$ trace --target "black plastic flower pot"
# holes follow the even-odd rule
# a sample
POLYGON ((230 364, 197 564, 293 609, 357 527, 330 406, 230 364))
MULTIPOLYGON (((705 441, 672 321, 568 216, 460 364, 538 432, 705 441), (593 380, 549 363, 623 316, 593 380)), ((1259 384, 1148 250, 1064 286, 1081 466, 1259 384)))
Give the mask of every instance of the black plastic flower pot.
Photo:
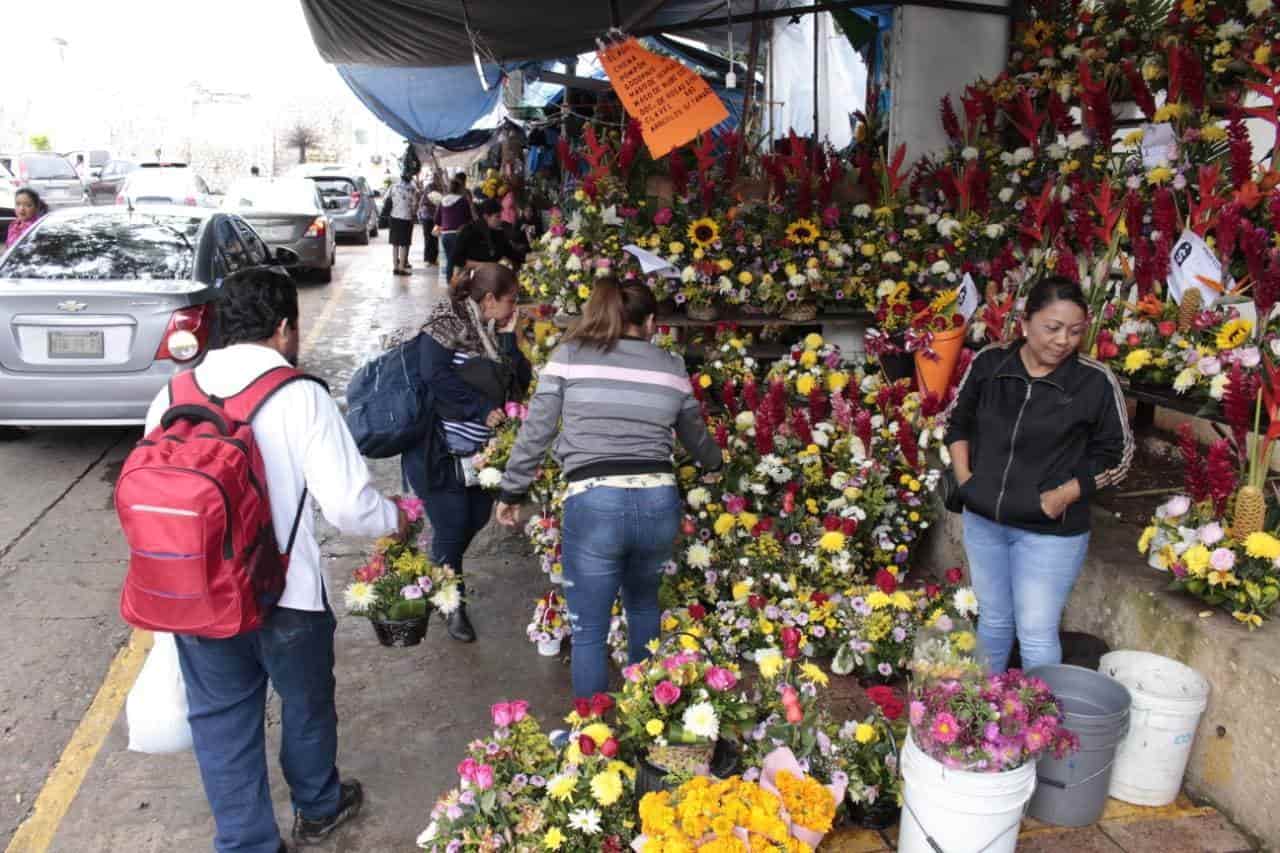
POLYGON ((429 613, 420 617, 406 620, 370 620, 380 644, 387 647, 408 647, 420 644, 424 638, 428 629, 429 613))
POLYGON ((879 830, 886 829, 898 823, 901 815, 901 808, 893 797, 881 797, 873 803, 850 803, 849 822, 853 825, 872 830, 879 830))

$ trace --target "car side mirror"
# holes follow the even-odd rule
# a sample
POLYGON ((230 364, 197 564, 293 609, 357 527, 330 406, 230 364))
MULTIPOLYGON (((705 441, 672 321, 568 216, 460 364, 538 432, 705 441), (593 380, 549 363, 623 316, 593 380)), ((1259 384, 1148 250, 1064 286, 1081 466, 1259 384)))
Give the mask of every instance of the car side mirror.
POLYGON ((301 260, 299 254, 295 251, 289 248, 281 246, 276 248, 273 258, 274 262, 279 265, 285 267, 297 266, 301 260))
POLYGON ((90 169, 89 174, 93 179, 97 179, 101 178, 103 171, 102 167, 97 167, 90 169))

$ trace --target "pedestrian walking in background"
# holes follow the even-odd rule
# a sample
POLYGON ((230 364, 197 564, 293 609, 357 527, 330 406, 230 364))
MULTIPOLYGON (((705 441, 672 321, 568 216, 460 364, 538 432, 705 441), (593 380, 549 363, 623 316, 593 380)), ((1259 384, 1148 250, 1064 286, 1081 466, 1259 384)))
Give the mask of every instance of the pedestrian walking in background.
POLYGON ((452 282, 454 270, 453 259, 457 244, 459 232, 469 223, 475 219, 474 210, 466 188, 466 174, 458 173, 451 180, 448 193, 443 197, 437 209, 437 227, 441 243, 439 248, 443 253, 446 265, 445 272, 446 282, 452 282))
POLYGON ((471 263, 494 263, 505 259, 518 268, 525 256, 508 238, 501 217, 501 205, 497 200, 487 199, 479 207, 479 219, 468 224, 459 232, 450 261, 452 268, 457 270, 471 263))
POLYGON ((437 265, 439 250, 439 242, 436 232, 436 223, 437 211, 443 199, 444 194, 439 173, 435 173, 427 187, 426 191, 422 193, 418 208, 418 220, 421 225, 424 242, 424 262, 429 266, 437 265))
POLYGON ((48 207, 35 190, 28 188, 18 189, 15 195, 15 220, 9 224, 6 235, 5 248, 11 246, 37 222, 48 213, 48 207))
MULTIPOLYGON (((424 502, 432 531, 431 554, 434 563, 450 566, 462 575, 464 555, 475 536, 489 523, 494 498, 478 484, 470 458, 482 450, 504 418, 506 403, 522 400, 532 378, 529 364, 519 349, 515 335, 517 282, 512 270, 497 264, 480 264, 456 273, 448 296, 433 307, 419 336, 420 375, 430 393, 429 429, 424 443, 401 457, 404 479, 424 502)), ((448 617, 448 631, 455 640, 472 643, 476 636, 465 605, 448 617)))
POLYGON ((569 482, 562 519, 564 587, 572 630, 572 685, 576 697, 589 697, 608 690, 607 640, 613 605, 620 588, 627 621, 630 663, 648 658, 648 643, 660 635, 658 591, 663 565, 672 559, 683 507, 671 461, 675 436, 708 475, 721 470, 723 454, 706 427, 683 360, 652 344, 658 302, 644 283, 618 284, 614 278, 597 278, 581 319, 539 374, 538 385, 502 479, 498 521, 513 528, 518 522, 518 509, 555 438, 555 453, 569 482))
POLYGON ((390 209, 390 243, 393 248, 394 274, 401 275, 410 275, 412 271, 409 256, 413 233, 413 225, 418 205, 418 192, 411 173, 405 172, 401 178, 389 191, 390 209))
MULTIPOLYGON (((375 490, 367 467, 349 433, 339 409, 322 384, 300 380, 283 386, 262 404, 250 424, 263 459, 276 542, 293 542, 283 594, 259 629, 223 639, 178 635, 175 639, 186 688, 195 755, 216 824, 215 850, 219 853, 275 853, 288 849, 281 841, 269 787, 264 728, 268 681, 281 699, 281 762, 295 813, 292 837, 299 844, 317 843, 360 812, 364 791, 356 780, 341 781, 337 765, 337 719, 333 670, 335 626, 330 590, 314 528, 313 502, 345 534, 374 538, 408 530, 403 513, 375 490)), ((227 346, 210 352, 194 373, 202 392, 229 400, 270 371, 296 363, 299 343, 299 313, 296 286, 288 275, 268 270, 252 270, 229 275, 221 286, 218 324, 227 346)), ((148 434, 157 427, 171 402, 167 388, 154 401, 146 420, 148 434)))
POLYGON ((1023 340, 987 348, 975 359, 961 383, 949 415, 946 438, 964 506, 964 542, 981 616, 978 630, 981 653, 994 673, 1006 670, 1015 633, 1020 643, 1023 669, 1061 662, 1060 619, 1086 557, 1090 534, 1090 500, 1097 490, 1118 484, 1125 476, 1134 452, 1123 395, 1115 376, 1102 364, 1077 352, 1088 326, 1087 303, 1079 284, 1052 276, 1037 283, 1026 297, 1023 340))

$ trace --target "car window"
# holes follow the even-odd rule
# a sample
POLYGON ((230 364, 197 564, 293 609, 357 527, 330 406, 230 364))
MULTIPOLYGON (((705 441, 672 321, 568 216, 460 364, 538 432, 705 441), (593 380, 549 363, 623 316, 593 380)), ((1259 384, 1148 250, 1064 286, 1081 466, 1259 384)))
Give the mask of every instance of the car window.
POLYGON ((348 197, 357 190, 356 184, 346 178, 336 178, 325 177, 313 179, 324 198, 328 199, 342 197, 348 197))
POLYGON ((314 213, 318 208, 316 187, 312 182, 304 180, 284 180, 276 181, 253 179, 248 181, 238 181, 232 185, 223 199, 223 207, 233 209, 252 209, 279 212, 314 213))
POLYGON ((242 243, 237 234, 235 226, 229 218, 224 218, 219 221, 215 232, 217 249, 224 262, 224 267, 227 274, 233 273, 248 267, 251 263, 248 251, 242 243))
POLYGON ((233 221, 248 252, 249 264, 257 266, 267 265, 270 261, 270 252, 266 246, 248 223, 236 217, 233 221))
POLYGON ((65 179, 73 179, 77 177, 74 167, 64 158, 53 155, 22 155, 21 162, 29 179, 36 180, 65 179))
POLYGON ((192 277, 197 239, 201 218, 105 212, 89 213, 72 218, 47 220, 39 225, 23 240, 14 246, 0 264, 0 277, 20 279, 132 280, 143 279, 187 280, 192 277))

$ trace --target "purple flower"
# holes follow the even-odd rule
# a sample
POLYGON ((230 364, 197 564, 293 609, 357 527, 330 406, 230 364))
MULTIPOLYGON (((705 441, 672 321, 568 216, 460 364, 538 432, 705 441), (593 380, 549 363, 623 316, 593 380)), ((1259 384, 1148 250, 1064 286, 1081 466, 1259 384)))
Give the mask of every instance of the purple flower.
POLYGON ((787 302, 793 302, 797 301, 799 297, 798 293, 794 290, 789 290, 786 295, 787 302))
POLYGON ((906 630, 902 626, 898 626, 893 629, 892 634, 894 641, 898 643, 901 643, 905 641, 907 634, 906 630))
POLYGON ((772 604, 768 604, 765 609, 765 617, 771 621, 775 621, 779 619, 781 612, 777 606, 772 604))
POLYGON ((402 597, 407 600, 413 600, 422 599, 424 595, 423 589, 416 583, 404 586, 401 591, 402 597))
POLYGON ((676 304, 684 304, 687 300, 686 295, 682 292, 678 291, 673 297, 676 304))
POLYGON ((545 778, 540 775, 534 775, 529 778, 529 783, 532 787, 539 788, 544 788, 546 784, 545 778))
POLYGON ((877 668, 879 673, 885 677, 890 677, 893 673, 893 668, 888 662, 881 662, 877 668))
POLYGON ((418 577, 417 583, 424 593, 429 593, 433 587, 433 583, 431 578, 427 576, 418 577))
POLYGON ((802 544, 803 540, 802 536, 798 533, 793 533, 788 536, 788 542, 790 545, 797 546, 802 544))

